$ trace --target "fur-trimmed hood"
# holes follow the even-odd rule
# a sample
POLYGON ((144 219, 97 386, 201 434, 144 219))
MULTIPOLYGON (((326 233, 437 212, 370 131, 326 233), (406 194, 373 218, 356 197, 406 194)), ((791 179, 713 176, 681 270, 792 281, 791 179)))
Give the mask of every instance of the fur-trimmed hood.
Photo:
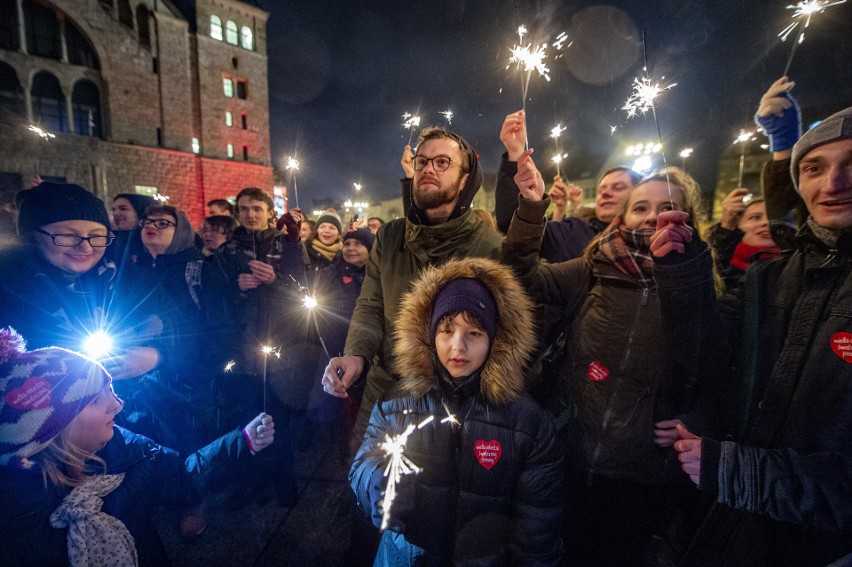
POLYGON ((490 352, 480 376, 480 391, 490 404, 503 404, 517 399, 525 387, 525 372, 536 343, 535 328, 533 321, 533 304, 509 268, 493 260, 482 258, 466 258, 451 261, 439 267, 428 267, 413 284, 411 290, 403 296, 395 324, 393 371, 401 377, 396 394, 420 398, 437 385, 438 372, 430 322, 434 300, 441 288, 452 279, 471 278, 479 280, 488 287, 495 299, 499 318, 498 329, 490 352))

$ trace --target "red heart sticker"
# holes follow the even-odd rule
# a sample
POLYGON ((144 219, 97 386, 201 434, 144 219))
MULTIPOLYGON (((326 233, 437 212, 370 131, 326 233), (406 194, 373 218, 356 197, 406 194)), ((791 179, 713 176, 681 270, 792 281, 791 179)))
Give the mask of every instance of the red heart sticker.
POLYGON ((833 334, 830 341, 832 350, 845 362, 852 363, 852 334, 845 332, 840 332, 833 334))
POLYGON ((346 284, 350 284, 353 280, 353 278, 349 276, 343 276, 342 279, 343 283, 346 284))
POLYGON ((502 452, 502 445, 496 440, 486 441, 481 439, 476 441, 475 446, 475 454, 477 459, 483 467, 489 470, 493 468, 500 459, 502 452))
POLYGON ((44 408, 49 406, 51 401, 50 397, 51 389, 50 383, 45 379, 41 377, 31 377, 25 381, 23 385, 8 392, 5 397, 6 404, 14 408, 23 411, 44 408))
POLYGON ((588 365, 588 373, 590 381, 601 381, 607 378, 609 374, 609 370, 598 361, 594 361, 588 365))

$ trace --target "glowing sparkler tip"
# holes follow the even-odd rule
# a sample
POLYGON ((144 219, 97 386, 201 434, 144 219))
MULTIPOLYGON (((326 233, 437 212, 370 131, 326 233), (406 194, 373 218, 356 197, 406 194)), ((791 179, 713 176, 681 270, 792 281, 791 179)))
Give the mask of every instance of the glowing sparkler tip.
POLYGON ((87 356, 95 360, 107 357, 110 353, 113 347, 113 339, 105 330, 99 330, 89 334, 83 342, 83 349, 87 356))
POLYGON ((291 156, 288 156, 288 163, 286 167, 286 169, 295 171, 299 170, 299 161, 295 159, 291 156))
POLYGON ((755 138, 754 132, 748 130, 740 129, 739 133, 733 142, 734 144, 741 143, 745 143, 754 140, 755 138))
POLYGON ((158 194, 153 195, 154 199, 163 203, 167 202, 169 199, 169 197, 158 193, 158 194))
POLYGON ((561 123, 551 129, 550 137, 556 139, 560 137, 562 133, 566 130, 566 127, 562 127, 561 123))
POLYGON ((420 117, 416 115, 412 115, 408 113, 403 114, 404 121, 402 126, 407 129, 412 130, 415 128, 420 126, 420 121, 421 121, 420 117))
POLYGON ((28 129, 36 134, 43 139, 47 140, 54 139, 56 136, 52 133, 46 131, 41 128, 31 124, 28 129))
POLYGON ((551 159, 554 163, 559 164, 564 159, 568 157, 568 154, 555 154, 551 159))
MULTIPOLYGON (((633 84, 633 91, 621 109, 626 111, 628 118, 632 118, 641 113, 643 115, 654 108, 654 101, 661 93, 674 87, 678 83, 673 83, 666 85, 659 83, 652 83, 649 77, 635 77, 633 84)), ((661 80, 666 79, 663 76, 661 80)))
POLYGON ((309 295, 305 295, 302 300, 303 304, 306 309, 311 309, 315 308, 318 304, 316 297, 309 295))
POLYGON ((224 369, 225 372, 231 372, 234 367, 236 363, 234 360, 229 360, 231 361, 228 361, 224 369))
POLYGON ((441 111, 440 114, 447 120, 448 124, 452 124, 452 119, 454 115, 452 111, 448 109, 449 110, 441 111))

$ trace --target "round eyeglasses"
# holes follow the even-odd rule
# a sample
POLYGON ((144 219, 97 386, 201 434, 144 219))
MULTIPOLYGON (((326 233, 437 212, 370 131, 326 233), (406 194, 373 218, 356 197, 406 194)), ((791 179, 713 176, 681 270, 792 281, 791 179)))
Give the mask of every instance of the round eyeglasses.
POLYGON ((91 247, 96 248, 101 248, 108 247, 114 240, 116 236, 110 235, 97 235, 85 237, 74 234, 57 234, 49 233, 41 229, 36 229, 36 232, 50 237, 54 245, 61 247, 77 247, 84 241, 88 242, 91 247))
POLYGON ((144 228, 149 226, 153 226, 159 230, 163 230, 171 226, 176 226, 175 222, 164 219, 144 219, 139 222, 140 227, 144 228))
POLYGON ((424 157, 426 156, 415 155, 412 160, 413 166, 416 171, 420 171, 424 169, 429 162, 432 162, 433 166, 436 171, 446 171, 452 164, 454 160, 450 156, 444 155, 438 155, 430 158, 424 157))

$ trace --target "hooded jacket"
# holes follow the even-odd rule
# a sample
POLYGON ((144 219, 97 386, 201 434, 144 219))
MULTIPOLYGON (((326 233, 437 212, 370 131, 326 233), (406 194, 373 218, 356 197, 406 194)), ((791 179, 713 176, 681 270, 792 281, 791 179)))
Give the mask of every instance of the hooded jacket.
POLYGON ((469 151, 471 169, 455 208, 448 221, 437 225, 424 224, 425 215, 412 204, 406 218, 390 221, 379 229, 368 262, 361 292, 352 317, 344 353, 363 357, 369 365, 364 394, 354 432, 355 437, 359 439, 363 436, 374 404, 397 379, 389 370, 392 356, 391 337, 400 299, 424 268, 442 264, 453 258, 479 257, 498 258, 502 237, 474 215, 470 209, 473 198, 480 186, 482 177, 475 153, 469 151))
POLYGON ((387 531, 379 552, 382 564, 395 565, 411 551, 409 543, 426 551, 428 564, 485 565, 556 565, 561 555, 560 531, 563 501, 562 452, 548 415, 524 392, 525 369, 536 341, 532 329, 532 304, 508 269, 488 259, 465 259, 427 270, 402 301, 396 325, 394 371, 402 377, 384 401, 373 410, 368 430, 350 471, 350 481, 363 511, 369 515, 378 507, 371 499, 370 483, 379 480, 387 462, 380 445, 387 435, 396 435, 434 415, 434 420, 411 434, 404 453, 423 470, 400 481, 413 487, 413 502, 399 502, 400 512, 390 511, 402 539, 387 531), (491 290, 498 308, 498 329, 484 366, 459 387, 443 370, 436 357, 430 321, 434 299, 444 284, 455 278, 476 278, 491 290))
POLYGON ((852 239, 846 233, 834 248, 827 247, 806 225, 797 233, 795 249, 785 251, 772 259, 751 264, 740 287, 716 300, 711 274, 711 258, 703 243, 694 238, 683 255, 675 253, 655 260, 655 277, 660 288, 661 305, 668 341, 677 350, 678 375, 689 381, 701 381, 717 391, 711 411, 717 416, 716 428, 691 431, 703 438, 699 488, 712 493, 717 500, 689 549, 681 565, 743 566, 747 565, 824 566, 852 553, 852 489, 852 365, 848 347, 852 330, 852 239))

